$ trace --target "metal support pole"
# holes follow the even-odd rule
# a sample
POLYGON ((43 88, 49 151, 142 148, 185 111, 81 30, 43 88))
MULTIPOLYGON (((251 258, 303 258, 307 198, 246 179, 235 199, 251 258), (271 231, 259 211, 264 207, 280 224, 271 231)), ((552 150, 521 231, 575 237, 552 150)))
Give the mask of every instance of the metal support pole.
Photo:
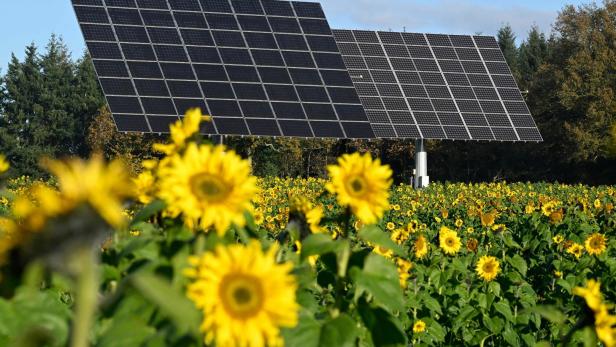
POLYGON ((211 138, 212 143, 216 145, 223 145, 224 143, 224 135, 212 135, 211 138))
POLYGON ((426 188, 429 184, 429 177, 427 171, 427 152, 425 151, 423 139, 417 139, 415 147, 415 175, 413 183, 415 189, 419 189, 426 188))

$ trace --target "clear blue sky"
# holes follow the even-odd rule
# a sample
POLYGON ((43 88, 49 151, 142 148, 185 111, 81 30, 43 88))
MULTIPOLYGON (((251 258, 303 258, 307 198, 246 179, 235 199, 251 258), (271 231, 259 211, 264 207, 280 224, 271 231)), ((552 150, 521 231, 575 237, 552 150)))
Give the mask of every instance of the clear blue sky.
MULTIPOLYGON (((514 1, 492 0, 321 0, 333 28, 388 30, 402 31, 405 26, 407 31, 422 32, 470 34, 480 32, 493 35, 503 23, 510 23, 519 37, 523 37, 532 25, 538 25, 544 32, 549 33, 553 22, 559 11, 567 4, 577 4, 587 3, 591 1, 575 0, 562 1, 552 0, 520 0, 514 1)), ((0 68, 4 73, 12 51, 21 59, 25 46, 32 42, 43 48, 52 33, 61 35, 73 53, 74 58, 80 56, 84 48, 83 40, 74 16, 70 0, 3 0, 0 4, 0 28, 3 35, 0 41, 0 68)))

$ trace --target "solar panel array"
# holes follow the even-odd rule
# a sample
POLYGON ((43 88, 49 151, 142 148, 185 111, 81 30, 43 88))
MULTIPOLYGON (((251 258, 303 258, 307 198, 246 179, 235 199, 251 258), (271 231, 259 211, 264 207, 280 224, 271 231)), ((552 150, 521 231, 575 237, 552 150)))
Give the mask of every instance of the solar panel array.
POLYGON ((121 131, 163 132, 188 108, 197 106, 214 116, 214 120, 207 132, 221 134, 279 136, 355 138, 373 138, 374 134, 344 64, 320 4, 266 0, 73 0, 74 7, 115 121, 121 131))
POLYGON ((527 141, 542 141, 541 137, 501 51, 495 37, 341 30, 334 30, 334 35, 361 100, 377 137, 403 137, 433 139, 527 141))
POLYGON ((207 134, 303 137, 361 138, 426 138, 475 140, 540 141, 541 137, 514 81, 494 38, 381 32, 331 30, 319 3, 270 0, 71 0, 115 122, 120 131, 163 132, 191 107, 200 107, 214 119, 202 129, 207 134))

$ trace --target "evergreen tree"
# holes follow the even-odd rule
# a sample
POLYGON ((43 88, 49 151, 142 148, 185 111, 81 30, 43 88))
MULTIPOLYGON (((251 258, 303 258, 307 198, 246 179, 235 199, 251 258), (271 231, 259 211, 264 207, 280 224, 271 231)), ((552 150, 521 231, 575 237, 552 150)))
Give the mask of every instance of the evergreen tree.
POLYGON ((528 89, 531 82, 542 64, 547 60, 549 52, 548 49, 548 42, 544 34, 540 32, 539 28, 537 26, 533 26, 530 31, 526 40, 520 45, 518 61, 521 88, 528 89))
POLYGON ((518 77, 519 73, 517 68, 518 64, 517 59, 518 53, 518 49, 516 45, 516 37, 510 25, 508 24, 503 26, 498 30, 497 37, 498 43, 508 64, 513 72, 514 76, 518 77))
POLYGON ((6 126, 2 128, 0 135, 0 150, 8 155, 17 172, 24 174, 37 174, 38 160, 40 156, 45 154, 44 148, 34 144, 34 139, 37 138, 36 119, 44 114, 44 110, 40 102, 43 91, 43 80, 41 60, 36 45, 32 44, 26 48, 24 63, 20 62, 13 54, 4 80, 6 95, 4 103, 4 122, 6 126))
POLYGON ((100 107, 104 104, 89 57, 85 56, 75 64, 71 59, 69 52, 62 39, 53 35, 50 40, 43 55, 39 55, 35 44, 26 47, 25 61, 21 62, 13 55, 6 74, 2 79, 2 86, 0 98, 0 152, 7 154, 13 164, 16 173, 36 176, 42 173, 38 164, 41 157, 60 157, 72 155, 87 155, 86 130, 100 107))

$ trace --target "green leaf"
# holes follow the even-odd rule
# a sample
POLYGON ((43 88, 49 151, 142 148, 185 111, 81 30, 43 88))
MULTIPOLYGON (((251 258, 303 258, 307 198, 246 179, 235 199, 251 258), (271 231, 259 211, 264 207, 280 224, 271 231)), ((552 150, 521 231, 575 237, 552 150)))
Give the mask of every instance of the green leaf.
POLYGON ((356 285, 355 300, 358 300, 364 292, 371 295, 375 303, 382 306, 390 312, 401 312, 404 308, 404 304, 403 293, 400 287, 397 269, 390 261, 376 254, 370 254, 366 259, 362 271, 352 271, 351 276, 356 285))
POLYGON ((98 347, 124 347, 141 346, 146 339, 156 333, 156 329, 147 325, 140 317, 125 315, 121 317, 114 317, 109 328, 105 332, 96 345, 98 347))
POLYGON ((372 307, 364 300, 361 298, 358 304, 358 309, 363 322, 366 327, 370 332, 374 345, 378 347, 384 346, 405 345, 407 344, 407 339, 400 321, 382 308, 372 307))
POLYGON ((516 332, 512 329, 510 325, 507 325, 504 331, 503 331, 502 335, 506 342, 513 346, 517 347, 520 346, 520 341, 518 336, 516 332))
POLYGON ((351 254, 351 246, 349 240, 342 240, 340 246, 341 246, 338 251, 337 256, 337 260, 338 276, 343 278, 346 277, 347 269, 349 261, 351 254))
POLYGON ((429 309, 432 312, 439 313, 437 314, 442 315, 442 310, 440 305, 438 301, 430 296, 428 293, 423 293, 422 297, 422 301, 425 307, 429 309))
POLYGON ((318 347, 352 347, 356 346, 356 342, 358 335, 357 323, 346 314, 341 314, 340 316, 325 323, 322 327, 318 347))
POLYGON ((144 296, 155 304, 168 316, 176 323, 178 330, 186 329, 196 336, 199 336, 199 323, 201 320, 201 315, 192 303, 183 294, 174 289, 170 283, 159 277, 151 273, 143 271, 135 274, 131 278, 131 282, 144 296))
POLYGON ((526 262, 520 255, 516 254, 511 258, 509 259, 509 263, 517 270, 521 273, 522 276, 525 276, 527 271, 527 266, 526 262))
POLYGON ((573 288, 572 287, 571 283, 570 283, 564 279, 561 278, 556 281, 556 284, 563 288, 564 289, 570 294, 571 294, 573 288))
POLYGON ((488 287, 489 291, 497 297, 501 296, 500 295, 501 288, 499 283, 493 281, 489 283, 488 287))
POLYGON ((512 313, 511 310, 509 302, 507 300, 503 300, 493 305, 494 309, 502 315, 507 321, 512 323, 515 324, 515 321, 512 313))
POLYGON ((381 246, 393 251, 396 255, 400 256, 404 256, 405 254, 404 250, 397 244, 392 240, 389 234, 383 231, 378 227, 373 225, 362 228, 357 235, 362 239, 374 245, 381 246))
POLYGON ((325 234, 311 234, 302 242, 302 246, 301 257, 302 261, 308 258, 309 256, 326 254, 327 253, 336 252, 341 246, 341 244, 331 239, 331 237, 325 234))
POLYGON ((454 319, 452 328, 454 333, 458 331, 462 326, 468 323, 468 321, 472 320, 475 316, 479 314, 479 313, 474 307, 470 305, 467 305, 462 308, 458 314, 458 316, 454 319))
POLYGON ((544 305, 540 306, 537 306, 528 310, 530 312, 537 313, 542 317, 553 323, 560 324, 564 323, 567 319, 566 315, 554 306, 544 305))
POLYGON ((166 203, 161 200, 155 200, 146 206, 138 212, 130 223, 130 227, 140 222, 144 222, 153 216, 163 211, 166 207, 166 203))
POLYGON ((304 310, 300 313, 298 325, 292 329, 282 329, 282 335, 285 341, 285 345, 290 346, 295 346, 318 347, 321 333, 321 324, 309 313, 304 310))
POLYGON ((500 333, 503 328, 504 324, 504 322, 501 318, 497 317, 489 317, 488 315, 484 315, 483 317, 483 321, 485 325, 493 334, 497 334, 500 333))

